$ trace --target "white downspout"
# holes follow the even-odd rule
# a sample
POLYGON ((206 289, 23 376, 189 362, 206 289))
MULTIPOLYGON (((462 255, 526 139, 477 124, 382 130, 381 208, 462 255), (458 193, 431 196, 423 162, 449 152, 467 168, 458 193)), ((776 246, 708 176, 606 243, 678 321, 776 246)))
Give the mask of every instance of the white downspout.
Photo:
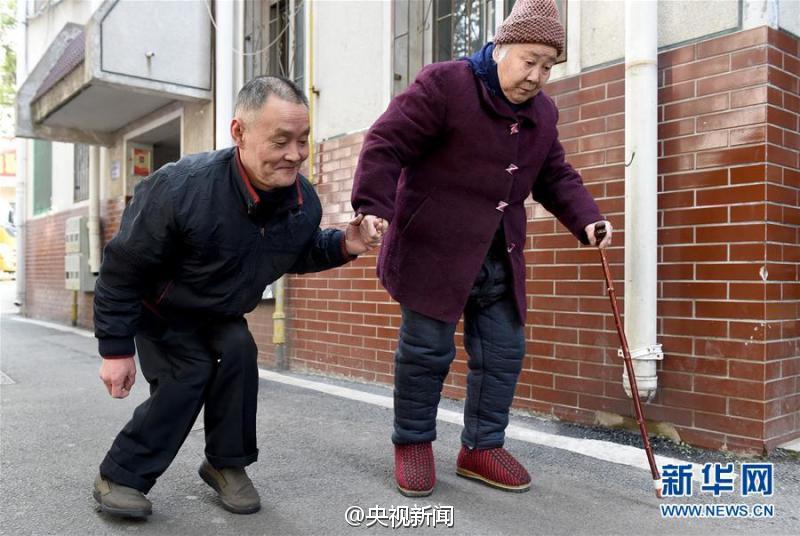
MULTIPOLYGON (((28 153, 28 140, 21 138, 16 138, 17 160, 17 178, 15 215, 17 264, 16 269, 16 296, 15 303, 21 308, 21 312, 25 315, 26 299, 26 239, 27 199, 28 153)), ((17 53, 16 76, 17 90, 27 77, 27 2, 18 1, 16 14, 17 26, 17 53)))
MULTIPOLYGON (((657 344, 657 232, 658 228, 657 209, 657 68, 658 34, 657 1, 625 0, 625 157, 628 164, 625 170, 625 266, 624 313, 625 331, 629 342, 640 398, 649 401, 655 396, 657 387, 656 361, 663 358, 661 345, 657 344)), ((623 385, 629 397, 631 396, 626 373, 623 373, 623 385)))
POLYGON ((99 146, 93 145, 89 147, 89 215, 87 224, 89 237, 89 268, 92 274, 98 274, 100 269, 101 255, 100 220, 100 178, 101 174, 100 163, 100 150, 99 146))
POLYGON ((234 105, 234 86, 236 82, 234 71, 235 60, 234 49, 235 2, 228 0, 215 0, 215 14, 216 23, 215 46, 215 146, 217 150, 232 146, 233 142, 230 133, 230 122, 233 117, 234 105))

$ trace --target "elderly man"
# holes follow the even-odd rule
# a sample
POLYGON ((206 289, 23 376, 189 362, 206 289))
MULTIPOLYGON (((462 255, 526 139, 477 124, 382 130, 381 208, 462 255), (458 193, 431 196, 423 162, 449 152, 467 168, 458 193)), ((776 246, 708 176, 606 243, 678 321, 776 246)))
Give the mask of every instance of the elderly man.
MULTIPOLYGON (((432 442, 436 437, 436 414, 442 385, 455 354, 454 335, 459 318, 464 314, 464 343, 470 359, 461 450, 457 459, 457 474, 504 490, 522 492, 530 488, 530 476, 524 467, 503 447, 510 406, 525 353, 526 278, 525 273, 526 214, 524 202, 530 194, 583 243, 596 245, 594 229, 603 218, 577 172, 566 162, 556 129, 558 113, 553 102, 542 90, 564 45, 564 32, 553 0, 519 0, 490 43, 469 59, 426 66, 406 92, 396 97, 366 135, 356 172, 352 199, 355 210, 369 220, 380 218, 390 222, 378 260, 378 273, 382 283, 403 310, 395 361, 394 429, 395 475, 399 491, 408 496, 427 496, 433 491, 435 476, 432 442)), ((610 231, 599 247, 610 244, 610 231)))
POLYGON ((378 234, 357 216, 345 230, 320 230, 321 204, 311 184, 297 172, 308 155, 309 122, 306 96, 290 81, 276 77, 259 77, 247 83, 238 95, 230 131, 237 147, 188 156, 159 170, 138 185, 132 203, 124 212, 119 233, 107 245, 95 295, 95 330, 103 360, 99 375, 113 398, 127 397, 135 379, 134 337, 142 371, 150 386, 150 397, 134 411, 133 417, 117 436, 100 467, 93 493, 105 513, 143 518, 153 511, 145 495, 172 461, 204 405, 206 456, 198 473, 219 494, 224 509, 242 514, 259 511, 261 499, 243 468, 256 461, 257 349, 243 316, 257 306, 267 285, 286 273, 314 272, 340 266, 377 245, 378 234))

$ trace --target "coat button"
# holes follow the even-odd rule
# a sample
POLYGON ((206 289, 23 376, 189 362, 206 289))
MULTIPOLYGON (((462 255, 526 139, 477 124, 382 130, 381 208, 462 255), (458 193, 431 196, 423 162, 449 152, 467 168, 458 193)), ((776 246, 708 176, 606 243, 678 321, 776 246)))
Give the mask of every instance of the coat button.
POLYGON ((519 125, 518 123, 514 123, 509 126, 510 135, 514 135, 519 133, 519 125))
POLYGON ((506 170, 508 173, 513 175, 513 173, 519 169, 514 163, 510 164, 506 170))

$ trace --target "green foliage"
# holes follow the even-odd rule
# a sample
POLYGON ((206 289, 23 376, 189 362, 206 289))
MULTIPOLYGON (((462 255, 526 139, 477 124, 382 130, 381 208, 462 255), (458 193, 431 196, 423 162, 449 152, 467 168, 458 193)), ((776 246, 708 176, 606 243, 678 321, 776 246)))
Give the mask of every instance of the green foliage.
POLYGON ((17 0, 0 0, 0 106, 9 106, 13 104, 15 96, 16 84, 16 53, 14 48, 16 23, 16 4, 17 0))

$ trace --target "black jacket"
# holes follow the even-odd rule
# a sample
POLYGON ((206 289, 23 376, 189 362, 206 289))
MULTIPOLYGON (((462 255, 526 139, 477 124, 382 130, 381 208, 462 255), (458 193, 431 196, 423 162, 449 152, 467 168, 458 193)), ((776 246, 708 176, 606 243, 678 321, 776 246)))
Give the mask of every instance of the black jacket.
POLYGON ((293 186, 270 191, 262 202, 240 166, 237 149, 231 148, 188 156, 161 168, 138 185, 130 205, 125 209, 118 234, 107 244, 95 290, 94 309, 95 332, 102 356, 134 355, 134 336, 139 328, 143 306, 165 323, 183 322, 190 318, 243 316, 257 306, 267 285, 286 273, 316 272, 339 266, 352 259, 345 249, 343 232, 335 229, 320 230, 322 210, 318 196, 309 182, 301 175, 293 186))

